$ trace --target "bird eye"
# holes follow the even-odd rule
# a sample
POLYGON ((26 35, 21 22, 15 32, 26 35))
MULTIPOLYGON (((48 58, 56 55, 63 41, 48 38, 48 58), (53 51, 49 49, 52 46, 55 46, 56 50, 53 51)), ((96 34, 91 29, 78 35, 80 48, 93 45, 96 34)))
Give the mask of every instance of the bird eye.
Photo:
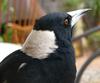
POLYGON ((68 19, 65 19, 64 21, 64 25, 67 26, 68 24, 68 19))

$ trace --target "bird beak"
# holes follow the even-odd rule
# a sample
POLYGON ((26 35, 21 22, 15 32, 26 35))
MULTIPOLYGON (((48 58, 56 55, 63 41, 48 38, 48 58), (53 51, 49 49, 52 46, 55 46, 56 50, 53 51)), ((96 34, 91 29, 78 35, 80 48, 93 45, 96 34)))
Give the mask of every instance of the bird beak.
POLYGON ((71 26, 73 27, 78 21, 85 13, 86 12, 92 9, 82 9, 78 10, 69 12, 66 13, 72 16, 71 26))

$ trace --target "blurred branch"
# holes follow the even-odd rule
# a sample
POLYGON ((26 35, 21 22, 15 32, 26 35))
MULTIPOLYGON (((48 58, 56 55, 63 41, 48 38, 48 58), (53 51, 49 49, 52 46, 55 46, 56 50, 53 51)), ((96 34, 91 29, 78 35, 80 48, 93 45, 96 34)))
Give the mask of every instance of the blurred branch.
POLYGON ((100 31, 100 26, 98 26, 96 27, 91 29, 87 31, 83 34, 79 36, 72 39, 72 41, 75 41, 80 39, 84 37, 86 37, 93 33, 97 31, 100 31))

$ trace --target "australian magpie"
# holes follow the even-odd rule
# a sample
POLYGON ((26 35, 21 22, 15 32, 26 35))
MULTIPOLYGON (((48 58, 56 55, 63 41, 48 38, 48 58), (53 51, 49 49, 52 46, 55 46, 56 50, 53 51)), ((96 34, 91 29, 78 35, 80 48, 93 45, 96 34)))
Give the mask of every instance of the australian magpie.
POLYGON ((61 12, 51 13, 46 15, 42 17, 37 20, 33 29, 26 40, 21 49, 17 50, 6 57, 0 64, 0 83, 74 83, 74 81, 76 76, 76 72, 75 59, 74 50, 72 44, 72 37, 73 27, 79 19, 88 9, 81 9, 83 10, 79 10, 70 12, 59 13, 61 12))

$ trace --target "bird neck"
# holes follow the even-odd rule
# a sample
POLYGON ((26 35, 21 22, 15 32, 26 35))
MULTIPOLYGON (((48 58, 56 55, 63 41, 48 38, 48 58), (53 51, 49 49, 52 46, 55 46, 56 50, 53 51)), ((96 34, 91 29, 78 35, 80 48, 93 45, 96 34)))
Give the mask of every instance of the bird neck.
POLYGON ((42 31, 38 30, 40 31, 34 30, 32 30, 32 31, 26 40, 21 50, 22 51, 29 56, 31 56, 33 58, 43 59, 48 57, 49 54, 54 52, 58 47, 56 44, 56 40, 55 35, 53 31, 42 31))
POLYGON ((73 49, 72 41, 63 39, 59 40, 56 42, 56 43, 59 48, 58 47, 58 51, 63 52, 64 53, 69 52, 75 49, 73 49))

